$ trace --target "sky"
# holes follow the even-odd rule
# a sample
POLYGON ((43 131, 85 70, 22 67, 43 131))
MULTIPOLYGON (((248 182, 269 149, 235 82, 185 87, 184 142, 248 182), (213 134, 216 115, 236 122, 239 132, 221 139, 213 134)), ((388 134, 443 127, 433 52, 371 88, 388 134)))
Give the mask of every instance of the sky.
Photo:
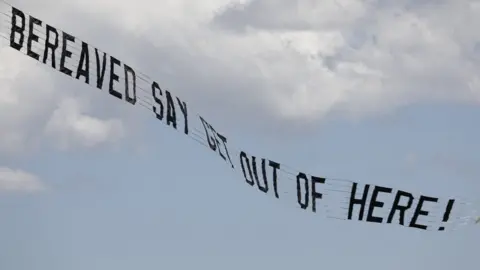
MULTIPOLYGON (((125 0, 45 1, 9 0, 10 4, 82 39, 135 67, 186 101, 192 113, 197 112, 228 137, 231 145, 317 175, 347 179, 442 197, 455 197, 478 201, 480 148, 478 141, 480 130, 474 123, 479 112, 480 90, 480 1, 376 0, 299 1, 291 0, 206 0, 202 1, 170 0, 125 0)), ((0 39, 0 269, 74 270, 187 269, 290 269, 294 268, 443 270, 474 267, 480 226, 464 226, 451 232, 425 231, 399 226, 332 219, 296 207, 295 201, 277 200, 248 185, 237 171, 233 171, 212 151, 158 121, 147 112, 69 78, 8 47, 7 40, 0 39)), ((7 34, 8 19, 1 14, 0 27, 7 34)), ((8 6, 0 1, 2 13, 8 6)))

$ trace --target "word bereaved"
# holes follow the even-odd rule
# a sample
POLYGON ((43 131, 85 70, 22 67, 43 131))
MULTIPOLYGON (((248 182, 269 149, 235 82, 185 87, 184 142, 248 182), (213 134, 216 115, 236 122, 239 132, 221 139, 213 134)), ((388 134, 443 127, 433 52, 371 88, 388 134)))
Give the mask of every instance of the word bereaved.
MULTIPOLYGON (((83 77, 86 84, 90 84, 90 56, 89 45, 85 42, 81 41, 81 51, 79 61, 76 66, 75 76, 72 70, 66 66, 67 60, 72 58, 72 51, 69 50, 69 46, 74 46, 76 38, 68 33, 61 31, 61 38, 58 30, 49 24, 45 24, 45 28, 42 28, 44 22, 30 15, 28 17, 28 33, 26 33, 26 16, 22 11, 12 7, 11 27, 10 38, 10 47, 19 51, 23 49, 25 45, 25 35, 27 35, 26 48, 26 54, 32 58, 40 62, 40 57, 43 64, 47 64, 49 57, 51 58, 51 68, 57 69, 56 57, 59 48, 60 55, 59 71, 68 76, 74 77, 78 80, 83 77), (44 48, 41 57, 39 52, 35 52, 33 47, 34 43, 39 43, 39 36, 35 34, 35 31, 40 29, 45 33, 46 37, 43 44, 44 48), (60 38, 62 42, 60 49, 60 38)), ((119 99, 123 99, 125 94, 125 100, 130 104, 135 105, 137 101, 136 92, 136 76, 135 71, 129 66, 123 63, 124 75, 124 85, 123 94, 116 89, 114 83, 119 81, 119 75, 116 69, 122 65, 121 61, 110 55, 109 60, 110 77, 109 82, 109 93, 113 96, 119 99)), ((98 48, 94 48, 96 59, 96 87, 102 90, 104 83, 107 61, 107 56, 104 52, 101 59, 98 48)))
MULTIPOLYGON (((250 186, 254 186, 255 182, 259 190, 265 193, 269 193, 269 187, 267 174, 266 169, 267 164, 267 160, 263 158, 261 160, 262 177, 263 183, 261 183, 258 174, 257 161, 257 157, 253 156, 249 159, 247 155, 244 151, 240 151, 240 161, 242 169, 243 174, 246 181, 250 186), (246 174, 248 170, 248 175, 246 174)), ((278 189, 277 176, 277 172, 280 168, 280 164, 272 160, 268 160, 268 166, 273 169, 272 174, 272 179, 274 192, 276 198, 279 198, 278 189)))
POLYGON ((299 172, 296 177, 297 193, 297 201, 301 208, 306 210, 309 205, 310 197, 311 195, 312 199, 312 211, 316 213, 317 206, 316 208, 316 203, 317 199, 323 199, 323 194, 318 192, 316 184, 324 184, 327 179, 319 177, 311 176, 309 180, 307 176, 304 172, 299 172), (302 197, 302 187, 301 182, 303 182, 304 195, 302 197), (311 194, 310 191, 310 186, 311 188, 311 194))
MULTIPOLYGON (((156 115, 156 118, 162 122, 165 118, 167 126, 173 126, 173 128, 177 129, 177 118, 175 102, 173 101, 172 94, 167 90, 165 90, 165 97, 163 91, 160 87, 158 83, 154 81, 151 86, 152 92, 152 96, 155 102, 152 106, 153 111, 156 115), (166 118, 164 115, 165 107, 166 103, 166 118)), ((181 101, 180 98, 176 97, 177 102, 184 119, 184 132, 187 136, 189 134, 188 117, 188 113, 187 106, 186 102, 181 101)))
POLYGON ((207 122, 203 117, 199 116, 200 119, 204 128, 206 137, 210 148, 213 151, 217 152, 218 149, 218 154, 226 161, 228 160, 231 165, 232 168, 235 168, 231 159, 229 153, 227 146, 227 138, 223 135, 219 133, 214 129, 212 125, 207 122), (221 146, 225 151, 225 155, 222 153, 221 146))
MULTIPOLYGON (((396 192, 395 198, 387 219, 386 223, 392 223, 397 211, 399 215, 399 220, 398 218, 399 225, 405 226, 405 213, 413 207, 414 196, 410 193, 400 190, 396 192), (407 199, 406 203, 400 204, 402 198, 407 199)), ((378 195, 381 193, 385 193, 389 194, 392 193, 392 188, 377 186, 373 186, 373 190, 371 196, 367 213, 366 222, 381 223, 385 220, 382 217, 374 216, 374 212, 375 208, 380 208, 384 207, 385 203, 378 200, 378 195)), ((358 184, 354 182, 352 186, 349 205, 348 218, 351 221, 353 213, 353 209, 355 205, 359 205, 360 207, 358 220, 363 220, 369 192, 370 185, 365 185, 361 198, 356 198, 356 193, 358 184)), ((439 198, 430 197, 421 195, 415 208, 411 219, 407 227, 410 227, 425 230, 427 229, 427 225, 419 224, 418 220, 420 216, 429 216, 429 211, 425 210, 424 207, 427 202, 437 203, 439 198)), ((448 221, 449 214, 452 209, 454 200, 450 200, 448 204, 447 209, 444 215, 444 222, 448 221)), ((442 226, 439 230, 445 230, 442 226)))

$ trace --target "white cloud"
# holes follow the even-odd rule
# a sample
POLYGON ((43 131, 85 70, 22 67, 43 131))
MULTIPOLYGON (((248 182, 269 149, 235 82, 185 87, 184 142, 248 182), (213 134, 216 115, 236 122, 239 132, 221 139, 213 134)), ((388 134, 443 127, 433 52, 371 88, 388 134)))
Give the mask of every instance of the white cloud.
POLYGON ((64 149, 78 147, 92 147, 100 144, 116 142, 123 137, 125 127, 121 119, 103 119, 89 115, 87 110, 91 108, 85 94, 74 98, 73 90, 62 92, 62 87, 55 83, 54 78, 49 70, 14 51, 3 47, 0 51, 0 82, 2 86, 0 90, 0 151, 9 154, 21 154, 40 144, 45 142, 45 136, 52 138, 54 143, 64 149), (42 134, 41 129, 47 131, 42 134))
POLYGON ((26 151, 36 139, 37 130, 47 116, 51 105, 55 102, 55 98, 52 81, 48 74, 40 69, 26 58, 13 51, 6 48, 0 48, 0 128, 0 152, 12 154, 17 154, 26 151))
MULTIPOLYGON (((474 30, 480 26, 480 2, 471 0, 443 1, 317 0, 213 0, 197 1, 175 0, 164 1, 142 0, 135 1, 115 0, 58 1, 50 0, 40 3, 18 0, 19 7, 102 48, 137 67, 194 105, 202 105, 208 109, 213 97, 217 100, 215 109, 257 119, 263 115, 277 121, 294 120, 318 120, 331 113, 342 113, 348 116, 362 117, 380 113, 417 102, 480 102, 480 96, 480 32, 474 30)), ((65 147, 74 145, 88 147, 105 143, 111 134, 116 134, 117 141, 129 129, 121 116, 97 117, 96 112, 105 105, 90 98, 85 110, 71 99, 76 90, 68 91, 58 85, 58 74, 51 76, 44 66, 34 67, 31 60, 8 49, 1 49, 0 80, 2 84, 0 103, 0 150, 9 149, 28 148, 24 141, 34 141, 39 130, 46 130, 46 135, 57 139, 65 147)))
POLYGON ((45 129, 47 136, 53 138, 57 145, 64 149, 68 149, 77 146, 87 147, 89 148, 94 147, 104 143, 113 143, 123 138, 125 134, 125 129, 121 120, 117 119, 110 119, 104 120, 84 114, 87 103, 82 103, 79 99, 69 98, 62 100, 47 123, 45 129))
MULTIPOLYGON (((480 32, 473 30, 480 25, 480 12, 478 1, 461 0, 455 1, 386 1, 335 0, 327 1, 303 0, 200 1, 196 2, 182 0, 157 2, 145 0, 140 2, 102 0, 101 7, 104 16, 127 31, 134 31, 153 42, 157 47, 159 56, 169 49, 171 54, 179 55, 169 62, 171 69, 189 79, 191 90, 196 91, 198 82, 228 78, 230 87, 225 87, 226 83, 209 82, 219 87, 204 87, 216 94, 226 94, 232 102, 242 100, 256 103, 259 99, 269 110, 282 118, 303 119, 319 119, 332 112, 342 111, 351 115, 365 116, 417 102, 449 101, 454 102, 479 102, 478 90, 479 71, 480 32), (199 74, 193 75, 182 65, 179 61, 189 61, 199 74), (234 86, 245 81, 251 81, 250 86, 239 89, 234 86)), ((101 3, 96 1, 82 1, 75 4, 89 12, 101 3)))
POLYGON ((27 192, 29 193, 43 191, 47 189, 37 176, 20 170, 15 170, 5 167, 0 167, 0 192, 27 192))
MULTIPOLYGON (((115 105, 106 104, 95 96, 94 91, 79 91, 83 86, 71 80, 66 82, 57 71, 52 71, 47 67, 6 46, 8 41, 2 39, 2 45, 0 52, 0 156, 20 155, 31 152, 47 143, 48 137, 57 146, 63 149, 69 149, 79 147, 92 147, 107 143, 117 143, 126 133, 123 115, 119 114, 117 119, 106 117, 92 116, 96 108, 101 108, 106 112, 115 111, 115 105)), ((5 27, 5 21, 2 16, 0 27, 5 27)), ((48 21, 49 18, 40 18, 48 21)))
MULTIPOLYGON (((333 110, 343 110, 353 114, 364 114, 375 113, 413 102, 438 100, 458 102, 470 102, 479 98, 470 88, 477 77, 479 62, 472 61, 473 56, 479 53, 472 51, 480 35, 470 27, 480 26, 480 13, 467 5, 473 1, 440 1, 427 4, 417 3, 382 1, 308 1, 308 6, 297 1, 253 1, 242 10, 230 10, 218 17, 216 23, 232 32, 257 48, 253 51, 246 49, 241 58, 235 58, 239 53, 232 49, 221 58, 230 61, 233 55, 236 65, 254 63, 270 73, 266 78, 264 93, 277 98, 270 99, 275 110, 287 116, 294 117, 318 118, 333 110), (258 38, 259 33, 271 33, 270 41, 277 39, 276 44, 282 43, 278 38, 295 33, 286 46, 270 51, 271 45, 258 38), (314 16, 323 10, 328 10, 328 16, 314 16), (301 38, 298 34, 306 34, 314 38, 301 38)), ((218 47, 233 48, 220 43, 218 47)), ((225 34, 224 39, 231 39, 225 34)))

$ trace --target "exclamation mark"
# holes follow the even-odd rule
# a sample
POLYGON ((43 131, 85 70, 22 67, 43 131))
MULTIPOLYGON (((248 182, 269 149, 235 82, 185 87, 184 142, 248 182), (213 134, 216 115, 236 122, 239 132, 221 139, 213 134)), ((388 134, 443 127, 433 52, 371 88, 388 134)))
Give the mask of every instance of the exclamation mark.
MULTIPOLYGON (((455 201, 456 200, 452 199, 450 200, 449 200, 444 214, 442 222, 447 222, 449 219, 451 211, 453 207, 453 205, 455 201)), ((442 226, 439 229, 439 231, 444 231, 446 227, 442 226)))

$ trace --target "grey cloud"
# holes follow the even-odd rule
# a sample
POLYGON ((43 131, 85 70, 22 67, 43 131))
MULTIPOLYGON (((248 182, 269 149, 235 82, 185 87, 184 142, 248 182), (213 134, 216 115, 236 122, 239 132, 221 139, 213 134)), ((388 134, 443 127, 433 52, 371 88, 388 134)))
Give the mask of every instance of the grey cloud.
MULTIPOLYGON (((140 121, 132 116, 138 116, 137 111, 128 110, 118 102, 114 102, 104 93, 98 93, 97 89, 90 89, 80 82, 70 79, 47 66, 37 63, 32 59, 9 48, 3 46, 0 52, 3 56, 0 67, 9 70, 0 76, 3 86, 1 91, 6 91, 12 95, 12 101, 2 101, 0 97, 0 124, 3 128, 0 132, 0 148, 3 156, 18 155, 33 152, 42 145, 57 145, 61 142, 63 149, 68 143, 69 147, 75 147, 72 143, 85 146, 96 146, 100 143, 108 143, 110 135, 114 140, 116 134, 109 134, 114 131, 121 132, 123 124, 129 125, 128 135, 134 136, 140 121), (69 118, 61 119, 57 113, 69 110, 69 118), (84 125, 94 125, 89 128, 84 125), (97 130, 86 130, 92 128, 97 130)), ((98 36, 102 37, 99 42, 107 43, 117 40, 116 44, 125 44, 126 37, 119 34, 116 28, 107 27, 98 20, 93 18, 88 20, 92 25, 80 25, 71 23, 85 21, 85 18, 80 18, 77 13, 66 10, 65 18, 45 15, 52 12, 44 9, 45 5, 21 7, 26 3, 12 3, 20 9, 43 20, 48 23, 74 35, 84 36, 85 32, 90 32, 94 28, 99 29, 98 36), (97 22, 99 26, 93 28, 97 22), (117 34, 107 35, 112 32, 117 34)), ((116 51, 120 51, 123 47, 119 45, 116 51)))
POLYGON ((43 182, 36 175, 20 170, 16 170, 6 167, 0 167, 0 192, 11 192, 34 193, 44 191, 47 189, 43 182))
POLYGON ((296 1, 284 1, 280 0, 274 1, 264 1, 254 0, 244 4, 236 4, 228 6, 217 15, 212 22, 216 26, 224 27, 223 28, 240 32, 244 32, 246 27, 250 27, 273 30, 278 29, 305 30, 313 29, 314 25, 296 16, 292 16, 295 12, 295 6, 299 3, 296 1))
MULTIPOLYGON (((253 0, 243 4, 233 4, 228 6, 218 13, 212 22, 216 26, 222 27, 226 29, 242 32, 246 31, 246 27, 268 30, 290 30, 297 31, 325 29, 331 29, 342 26, 348 18, 344 18, 349 16, 354 20, 361 17, 362 11, 358 9, 363 2, 348 1, 349 7, 345 6, 341 1, 323 1, 321 2, 313 0, 253 0), (327 11, 336 11, 336 14, 328 14, 327 11), (356 4, 353 9, 349 9, 353 4, 356 4), (314 10, 312 13, 307 12, 314 10)), ((367 4, 373 1, 365 1, 367 4)))
MULTIPOLYGON (((119 31, 119 26, 104 17, 89 16, 86 12, 75 10, 65 10, 64 19, 59 20, 59 27, 72 34, 118 58, 159 83, 161 87, 167 89, 187 102, 191 107, 191 114, 197 112, 210 116, 211 121, 219 126, 226 126, 233 127, 232 121, 244 127, 252 125, 249 120, 255 115, 267 121, 268 117, 264 116, 272 111, 268 108, 262 109, 267 103, 262 95, 247 97, 252 93, 244 89, 262 89, 262 81, 256 78, 245 78, 244 74, 236 74, 232 72, 228 72, 228 68, 205 55, 193 54, 186 48, 167 41, 160 46, 156 46, 145 36, 128 31, 119 31), (83 24, 73 25, 75 21, 85 22, 83 24), (225 114, 232 115, 225 119, 225 114), (242 120, 247 122, 237 123, 242 120)), ((142 124, 137 123, 140 115, 139 108, 125 112, 126 105, 122 102, 109 102, 112 98, 106 93, 99 94, 97 89, 85 86, 82 82, 77 82, 70 80, 59 79, 55 80, 57 89, 68 89, 68 95, 79 93, 88 100, 92 106, 90 112, 94 115, 102 118, 120 116, 127 124, 131 133, 137 133, 142 124)), ((150 93, 151 89, 147 87, 145 90, 150 93)), ((142 121, 152 120, 144 117, 142 121)), ((62 74, 53 74, 58 77, 62 74)))
MULTIPOLYGON (((101 48, 139 69, 188 102, 193 109, 207 116, 212 122, 230 129, 236 126, 275 129, 286 123, 317 125, 319 119, 337 112, 351 114, 374 113, 384 110, 390 110, 413 102, 437 100, 470 101, 474 92, 467 89, 477 67, 475 47, 476 34, 470 30, 460 28, 462 17, 472 16, 464 1, 455 2, 409 1, 314 1, 254 0, 241 7, 233 5, 213 8, 209 16, 188 13, 202 6, 200 2, 188 9, 181 8, 183 1, 172 2, 161 10, 155 9, 156 2, 146 0, 134 12, 129 1, 88 1, 60 5, 63 12, 54 14, 38 6, 44 19, 69 32, 77 34, 91 44, 101 48), (447 18, 456 18, 450 27, 447 18), (449 32, 460 29, 453 38, 449 32), (153 5, 149 10, 144 8, 148 4, 153 5), (244 32, 247 26, 254 30, 244 32), (456 12, 449 15, 450 9, 456 12)), ((124 112, 125 106, 106 105, 94 90, 66 80, 54 79, 57 88, 72 88, 68 93, 77 93, 89 99, 92 104, 91 112, 102 117, 118 115, 129 119, 132 111, 124 112)), ((204 6, 215 5, 206 1, 204 6)))
POLYGON ((204 27, 201 23, 196 32, 181 31, 175 36, 188 44, 179 44, 175 39, 161 39, 170 35, 163 26, 158 27, 154 24, 131 46, 136 52, 136 62, 154 78, 207 113, 213 115, 215 123, 226 121, 221 112, 227 113, 235 120, 250 125, 256 122, 244 119, 254 119, 266 124, 267 128, 287 122, 313 123, 307 116, 319 119, 329 112, 346 111, 353 113, 388 110, 417 101, 449 99, 459 101, 471 100, 467 85, 472 76, 468 69, 456 67, 474 56, 468 49, 474 47, 467 30, 463 43, 458 43, 448 35, 442 36, 447 20, 438 25, 438 20, 447 18, 449 9, 455 10, 458 18, 466 11, 463 4, 454 4, 448 1, 347 1, 333 1, 329 4, 322 4, 317 1, 291 1, 253 0, 243 6, 233 5, 225 7, 204 27), (344 43, 331 50, 320 50, 309 54, 297 51, 295 36, 274 48, 270 48, 255 36, 258 32, 244 32, 246 26, 266 32, 274 38, 285 34, 309 32, 313 35, 338 32, 344 43), (310 80, 307 95, 311 102, 303 106, 312 108, 291 118, 278 116, 280 111, 298 102, 287 97, 299 92, 298 87, 310 80), (231 40, 258 42, 259 54, 248 53, 249 47, 237 49, 231 40), (318 17, 314 11, 321 9, 322 5, 336 12, 318 17), (341 101, 329 103, 327 96, 345 92, 341 101), (330 83, 321 78, 327 69, 337 78, 330 83), (428 32, 440 35, 434 41, 420 35, 428 32), (207 50, 219 50, 216 55, 196 45, 207 40, 207 50), (425 23, 426 30, 415 32, 414 23, 425 23), (238 31, 233 35, 220 31, 218 27, 238 31), (460 46, 464 55, 454 55, 455 46, 460 46), (275 104, 275 95, 290 102, 275 104), (364 74, 357 71, 360 66, 371 70, 364 74), (265 77, 259 62, 270 75, 265 77), (369 72, 381 72, 382 76, 373 75, 369 72), (327 109, 316 112, 315 107, 327 109), (310 65, 318 70, 312 73, 310 65), (419 65, 415 70, 411 65, 419 65), (443 50, 442 45, 450 46, 443 50), (465 89, 458 92, 452 89, 465 89), (418 63, 410 62, 415 58, 418 63), (396 42, 396 34, 400 43, 396 42))

